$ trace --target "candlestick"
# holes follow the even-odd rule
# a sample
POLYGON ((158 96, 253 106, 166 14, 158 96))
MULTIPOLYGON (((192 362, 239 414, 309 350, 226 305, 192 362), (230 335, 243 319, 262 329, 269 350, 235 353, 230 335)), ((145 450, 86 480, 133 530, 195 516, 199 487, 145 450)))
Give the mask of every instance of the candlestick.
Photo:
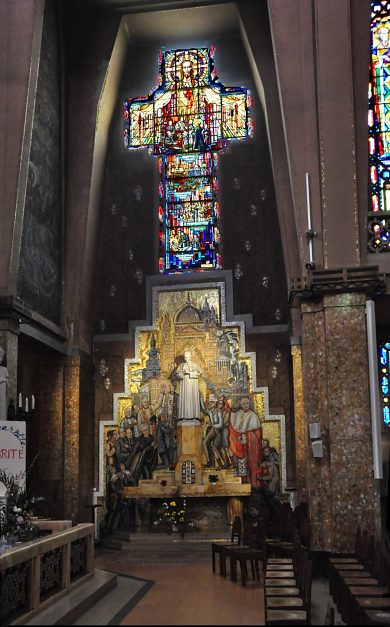
POLYGON ((307 217, 307 229, 306 233, 308 238, 309 258, 309 264, 306 266, 311 269, 315 269, 315 264, 313 256, 313 242, 312 240, 315 234, 312 228, 311 214, 310 193, 310 188, 309 173, 305 172, 306 191, 306 195, 307 217))
POLYGON ((31 400, 31 409, 34 410, 35 410, 35 397, 36 396, 32 395, 31 400))
POLYGON ((29 409, 29 404, 28 397, 26 397, 25 400, 25 412, 28 413, 29 409))
POLYGON ((21 408, 22 408, 22 394, 20 391, 18 398, 18 407, 21 408))

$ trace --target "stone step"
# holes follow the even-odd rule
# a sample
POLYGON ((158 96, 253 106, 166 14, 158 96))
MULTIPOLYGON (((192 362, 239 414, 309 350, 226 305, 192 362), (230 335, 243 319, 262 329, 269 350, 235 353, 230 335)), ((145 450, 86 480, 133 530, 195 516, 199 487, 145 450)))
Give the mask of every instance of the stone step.
POLYGON ((92 577, 69 592, 65 596, 58 600, 27 621, 22 624, 27 625, 67 625, 71 624, 85 612, 91 608, 98 600, 117 585, 117 575, 113 573, 98 569, 95 569, 92 577))
POLYGON ((135 533, 117 532, 105 538, 103 542, 104 548, 116 549, 118 550, 123 549, 131 552, 143 546, 147 547, 163 545, 175 545, 178 543, 189 545, 204 545, 208 551, 212 542, 229 542, 231 538, 231 531, 222 530, 217 528, 213 530, 196 532, 191 530, 185 533, 183 539, 179 533, 145 533, 141 532, 135 533))

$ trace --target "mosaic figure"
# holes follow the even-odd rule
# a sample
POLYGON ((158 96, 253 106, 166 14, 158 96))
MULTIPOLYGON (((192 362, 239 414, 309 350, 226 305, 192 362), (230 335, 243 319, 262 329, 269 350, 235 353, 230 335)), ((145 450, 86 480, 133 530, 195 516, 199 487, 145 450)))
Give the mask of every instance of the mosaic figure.
POLYGON ((187 350, 183 354, 184 360, 178 367, 176 375, 180 381, 178 413, 178 420, 199 420, 201 415, 200 406, 199 383, 199 379, 201 375, 201 369, 192 359, 191 351, 187 350))

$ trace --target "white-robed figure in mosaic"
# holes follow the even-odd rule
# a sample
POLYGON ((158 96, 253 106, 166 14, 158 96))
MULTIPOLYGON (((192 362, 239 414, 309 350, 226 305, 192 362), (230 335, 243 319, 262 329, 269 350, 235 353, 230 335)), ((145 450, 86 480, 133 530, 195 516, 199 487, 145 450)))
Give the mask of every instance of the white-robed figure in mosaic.
POLYGON ((184 353, 184 362, 179 365, 177 369, 177 376, 180 380, 180 384, 178 404, 178 420, 200 420, 201 411, 200 404, 199 377, 200 379, 202 372, 200 368, 192 359, 191 351, 187 350, 184 353))

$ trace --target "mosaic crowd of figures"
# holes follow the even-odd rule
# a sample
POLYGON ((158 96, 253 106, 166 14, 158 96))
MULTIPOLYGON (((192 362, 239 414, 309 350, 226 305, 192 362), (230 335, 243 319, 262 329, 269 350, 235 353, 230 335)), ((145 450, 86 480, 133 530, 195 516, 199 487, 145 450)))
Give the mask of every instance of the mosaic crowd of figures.
POLYGON ((369 87, 369 114, 368 118, 369 132, 369 160, 371 191, 371 204, 368 221, 368 247, 370 251, 386 252, 390 250, 390 226, 389 222, 390 210, 390 36, 390 3, 386 0, 371 0, 371 65, 369 87))
MULTIPOLYGON (((251 356, 241 353, 241 327, 224 325, 221 320, 219 288, 199 289, 159 292, 157 302, 157 319, 154 329, 138 329, 138 357, 128 361, 126 368, 126 392, 117 396, 115 422, 105 426, 105 459, 108 511, 117 511, 124 487, 143 485, 140 480, 152 480, 155 471, 174 471, 178 460, 178 425, 193 421, 200 425, 202 439, 199 461, 204 469, 223 470, 228 476, 239 477, 254 488, 261 488, 273 494, 279 491, 281 434, 279 421, 266 420, 263 391, 254 390, 256 376, 251 356)), ((195 483, 195 468, 189 463, 182 466, 181 483, 195 483)))
POLYGON ((160 272, 177 272, 193 269, 203 270, 221 268, 218 221, 219 215, 217 172, 217 152, 225 148, 229 141, 245 138, 252 134, 252 121, 250 115, 251 98, 247 89, 240 87, 224 87, 217 77, 214 66, 214 49, 202 48, 161 52, 159 58, 159 86, 146 98, 132 98, 124 103, 124 141, 127 148, 149 146, 154 155, 159 157, 160 184, 159 188, 160 250, 160 272))

